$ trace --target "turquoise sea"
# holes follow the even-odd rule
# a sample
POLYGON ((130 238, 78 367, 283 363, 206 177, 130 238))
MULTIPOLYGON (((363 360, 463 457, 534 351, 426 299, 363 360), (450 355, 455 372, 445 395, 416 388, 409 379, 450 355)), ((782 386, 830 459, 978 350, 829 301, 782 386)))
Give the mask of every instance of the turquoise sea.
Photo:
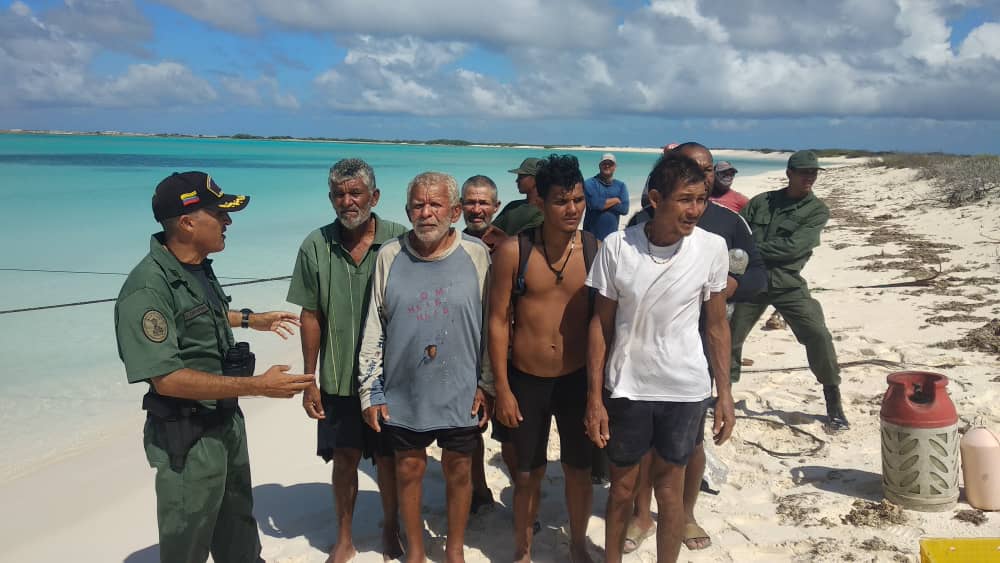
MULTIPOLYGON (((382 193, 377 213, 405 224, 404 193, 409 178, 428 169, 450 173, 460 182, 473 174, 485 174, 496 180, 504 203, 519 198, 510 169, 529 156, 544 157, 552 151, 541 149, 109 136, 5 134, 0 135, 0 241, 0 311, 116 297, 125 274, 147 252, 150 234, 157 230, 149 205, 155 183, 173 171, 204 170, 228 193, 250 194, 252 204, 232 218, 225 251, 215 256, 215 269, 224 282, 289 275, 299 243, 309 231, 334 219, 326 194, 327 168, 339 158, 360 157, 372 164, 382 193)), ((113 337, 113 302, 0 315, 0 439, 7 455, 0 463, 0 481, 100 436, 125 413, 136 413, 143 389, 126 384, 113 337)), ((636 197, 658 154, 619 152, 617 175, 636 197)), ((772 170, 784 164, 773 160, 733 160, 742 175, 772 170)), ((576 150, 585 177, 595 174, 601 152, 576 150)), ((288 283, 266 284, 271 300, 280 306, 288 283)))

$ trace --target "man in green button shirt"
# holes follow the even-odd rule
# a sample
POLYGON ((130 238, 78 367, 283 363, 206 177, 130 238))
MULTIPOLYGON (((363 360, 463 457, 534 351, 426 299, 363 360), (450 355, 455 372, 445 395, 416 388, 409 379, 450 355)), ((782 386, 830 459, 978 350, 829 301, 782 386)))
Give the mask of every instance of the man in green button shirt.
POLYGON ((130 383, 145 382, 151 386, 142 403, 148 414, 143 437, 147 459, 156 472, 157 511, 161 562, 206 562, 209 552, 217 563, 261 561, 258 528, 252 512, 252 491, 244 421, 235 399, 240 396, 293 397, 313 382, 313 376, 287 374, 288 366, 275 366, 255 377, 248 348, 240 355, 231 327, 241 326, 288 336, 298 323, 293 313, 279 312, 255 314, 247 308, 239 312, 228 309, 228 300, 212 270, 209 254, 224 250, 226 227, 231 224, 229 213, 243 210, 250 198, 242 195, 225 195, 211 177, 201 171, 169 175, 157 186, 152 202, 154 217, 164 228, 152 237, 149 254, 131 271, 121 290, 115 306, 115 324, 118 349, 130 383))
POLYGON ((839 367, 831 335, 825 324, 822 308, 811 296, 806 282, 799 273, 812 255, 812 249, 819 245, 821 232, 830 216, 827 206, 813 194, 812 188, 820 169, 815 152, 805 150, 794 153, 789 159, 786 172, 789 182, 787 187, 755 196, 741 212, 751 227, 754 239, 768 272, 768 288, 750 303, 736 303, 731 323, 732 344, 731 381, 739 381, 743 342, 768 305, 772 305, 785 319, 798 341, 806 347, 809 366, 818 381, 823 384, 829 425, 833 430, 843 430, 849 426, 841 404, 839 367))
POLYGON ((401 555, 395 482, 395 463, 392 450, 363 423, 357 387, 357 354, 361 327, 367 310, 376 255, 382 244, 403 234, 407 229, 401 225, 380 218, 371 211, 380 198, 372 168, 361 159, 344 159, 331 166, 328 179, 329 197, 337 217, 335 221, 310 233, 300 247, 287 297, 287 301, 301 306, 301 337, 305 372, 315 374, 318 358, 320 386, 311 385, 303 394, 303 406, 308 416, 318 421, 317 454, 327 461, 333 460, 332 480, 339 537, 330 552, 330 563, 347 562, 357 554, 352 539, 352 522, 358 487, 357 471, 362 454, 374 458, 378 468, 378 479, 384 513, 383 534, 383 555, 393 560, 401 555))
POLYGON ((541 159, 529 157, 523 160, 520 166, 508 171, 517 175, 516 183, 519 192, 525 195, 525 199, 514 201, 505 206, 493 222, 494 226, 503 230, 506 234, 513 236, 523 230, 540 226, 543 220, 542 213, 538 204, 539 200, 536 190, 535 179, 541 159))

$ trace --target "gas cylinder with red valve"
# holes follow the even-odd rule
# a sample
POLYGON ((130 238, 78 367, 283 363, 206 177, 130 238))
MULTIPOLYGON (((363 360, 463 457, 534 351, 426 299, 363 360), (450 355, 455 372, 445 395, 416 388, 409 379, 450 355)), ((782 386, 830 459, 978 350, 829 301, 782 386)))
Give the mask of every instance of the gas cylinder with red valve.
POLYGON ((880 414, 883 490, 888 500, 905 508, 923 511, 943 511, 954 507, 959 495, 959 442, 957 429, 958 415, 946 389, 948 378, 941 374, 917 371, 891 373, 887 378, 888 388, 883 398, 880 414))

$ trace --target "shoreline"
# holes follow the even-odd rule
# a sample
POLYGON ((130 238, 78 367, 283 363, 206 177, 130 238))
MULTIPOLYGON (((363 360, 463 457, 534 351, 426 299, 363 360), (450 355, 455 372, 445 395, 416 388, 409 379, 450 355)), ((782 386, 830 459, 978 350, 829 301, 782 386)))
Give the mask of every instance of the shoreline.
MULTIPOLYGON (((816 193, 830 205, 832 218, 803 274, 823 308, 843 367, 843 394, 851 429, 841 434, 827 435, 822 428, 822 392, 805 366, 805 353, 789 330, 752 331, 743 355, 755 361, 734 389, 739 419, 732 441, 715 449, 715 455, 729 466, 729 476, 719 496, 701 494, 695 514, 712 537, 712 546, 698 553, 681 548, 684 561, 843 561, 850 557, 877 561, 914 560, 920 537, 982 537, 996 534, 1000 513, 985 513, 986 525, 978 526, 954 519, 957 510, 970 508, 962 497, 955 510, 936 513, 905 511, 902 523, 858 524, 854 518, 882 499, 878 411, 888 372, 906 369, 941 371, 951 379, 948 391, 964 424, 980 414, 994 430, 1000 430, 1000 381, 996 381, 996 354, 938 347, 983 324, 980 319, 1000 316, 1000 264, 987 234, 1000 230, 995 203, 942 209, 924 203, 935 188, 906 169, 869 168, 855 161, 822 161, 830 167, 817 181, 816 193), (855 286, 889 283, 916 277, 907 267, 944 271, 936 286, 862 289, 855 286), (792 457, 770 456, 758 444, 780 452, 804 452, 792 457), (799 429, 821 441, 820 450, 805 454, 818 442, 789 428, 799 429)), ((100 440, 0 484, 0 499, 13 517, 0 530, 4 561, 63 559, 153 561, 157 558, 153 474, 142 453, 139 403, 100 440)), ((247 399, 245 403, 256 506, 265 558, 270 561, 323 562, 336 528, 329 489, 330 467, 315 457, 315 424, 304 416, 299 398, 289 400, 247 399)), ((487 480, 501 505, 470 520, 465 553, 469 563, 502 560, 509 556, 511 488, 495 442, 486 435, 487 480)), ((535 540, 536 560, 565 560, 567 535, 559 462, 549 462, 539 518, 545 527, 535 540)), ((377 551, 381 512, 370 465, 361 464, 355 537, 361 563, 382 561, 377 551)), ((423 487, 429 558, 440 560, 446 507, 439 463, 431 460, 423 487)), ((252 341, 261 368, 278 362, 301 371, 299 341, 256 332, 238 335, 252 341)), ((234 303, 283 310, 284 284, 234 290, 234 303)), ((733 188, 749 196, 784 185, 784 170, 737 176, 733 188)), ((595 546, 603 545, 605 489, 597 487, 587 535, 595 546)), ((656 543, 647 541, 636 553, 635 560, 654 560, 656 543)), ((550 440, 549 459, 558 459, 558 440, 550 440)), ((428 455, 439 460, 441 451, 431 447, 428 455)))
MULTIPOLYGON (((305 138, 278 136, 272 137, 255 135, 251 137, 243 138, 232 135, 208 135, 186 134, 149 133, 110 131, 95 131, 89 132, 54 130, 36 130, 2 129, 0 135, 50 135, 67 136, 184 139, 217 140, 236 140, 281 142, 389 145, 410 146, 455 146, 481 148, 494 148, 519 150, 611 152, 657 154, 662 151, 662 147, 603 146, 581 145, 577 146, 557 144, 495 143, 464 141, 456 143, 417 141, 400 141, 369 139, 359 140, 324 138, 305 138)), ((793 152, 748 148, 721 148, 709 150, 724 160, 728 158, 751 158, 767 160, 785 160, 793 152)))

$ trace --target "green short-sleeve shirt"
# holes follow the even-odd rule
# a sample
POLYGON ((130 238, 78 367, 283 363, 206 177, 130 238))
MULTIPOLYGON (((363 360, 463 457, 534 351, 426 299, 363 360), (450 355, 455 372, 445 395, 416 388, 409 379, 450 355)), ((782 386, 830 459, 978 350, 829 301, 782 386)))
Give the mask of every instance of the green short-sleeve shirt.
POLYGON ((540 209, 526 200, 522 199, 511 202, 503 209, 493 221, 493 225, 501 229, 510 236, 515 235, 523 230, 533 228, 541 225, 544 219, 543 215, 540 209))
POLYGON ((374 240, 360 264, 356 264, 350 254, 341 244, 339 220, 318 229, 308 235, 299 249, 286 300, 309 310, 320 312, 326 323, 322 326, 319 368, 320 387, 327 394, 342 396, 357 396, 357 356, 361 328, 364 321, 370 296, 371 278, 377 253, 382 244, 406 232, 406 227, 380 218, 373 214, 376 224, 374 240))
MULTIPOLYGON (((220 375, 223 354, 235 341, 228 320, 228 310, 212 303, 226 304, 229 300, 211 269, 211 260, 205 260, 203 266, 218 300, 209 299, 205 294, 204 286, 164 247, 162 233, 152 236, 149 254, 131 271, 120 292, 115 307, 115 327, 119 355, 125 366, 128 383, 135 383, 166 375, 183 367, 220 375)), ((205 405, 212 405, 215 401, 207 401, 205 405)))

